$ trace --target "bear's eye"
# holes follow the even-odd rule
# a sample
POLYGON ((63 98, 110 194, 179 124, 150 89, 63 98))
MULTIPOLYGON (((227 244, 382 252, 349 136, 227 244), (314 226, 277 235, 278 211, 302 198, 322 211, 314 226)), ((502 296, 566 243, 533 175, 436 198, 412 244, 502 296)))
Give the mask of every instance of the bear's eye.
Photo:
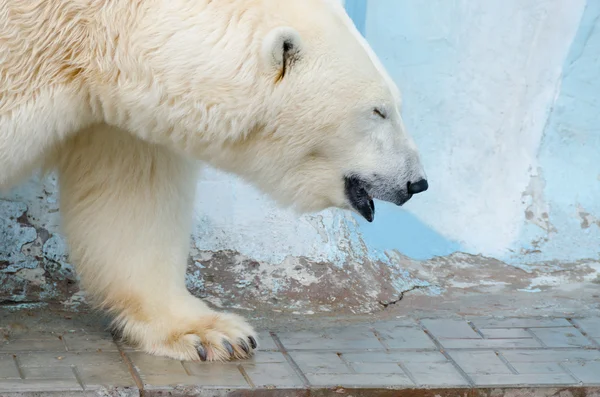
POLYGON ((378 108, 374 108, 373 110, 373 114, 383 119, 387 119, 387 115, 385 111, 382 109, 378 108))

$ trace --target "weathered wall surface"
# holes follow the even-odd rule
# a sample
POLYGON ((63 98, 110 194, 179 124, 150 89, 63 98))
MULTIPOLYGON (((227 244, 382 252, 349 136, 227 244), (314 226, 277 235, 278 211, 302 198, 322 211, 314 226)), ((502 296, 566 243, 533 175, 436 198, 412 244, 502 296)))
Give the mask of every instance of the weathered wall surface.
MULTIPOLYGON (((418 288, 429 294, 444 294, 450 288, 476 288, 478 293, 513 288, 533 292, 548 288, 594 282, 600 270, 600 161, 597 154, 600 143, 600 2, 593 0, 490 0, 486 2, 386 0, 346 0, 346 7, 403 91, 405 122, 420 147, 430 181, 430 191, 401 208, 377 202, 376 221, 371 225, 352 215, 335 210, 299 217, 280 208, 236 178, 208 168, 198 186, 196 220, 188 271, 188 287, 218 305, 249 308, 263 304, 276 310, 370 312, 397 298, 401 292, 418 288)), ((0 303, 56 301, 73 308, 86 298, 80 291, 60 233, 55 176, 40 180, 35 177, 0 198, 0 303)))
MULTIPOLYGON (((408 234, 383 246, 408 247, 403 251, 425 259, 434 254, 446 254, 459 250, 498 258, 520 264, 556 259, 567 261, 598 257, 599 229, 581 229, 577 206, 587 207, 587 213, 599 215, 600 209, 597 199, 600 165, 591 153, 598 143, 598 102, 597 87, 600 71, 598 64, 598 1, 564 0, 548 2, 533 0, 490 1, 482 2, 434 1, 423 4, 413 1, 380 0, 368 2, 364 33, 402 88, 405 98, 406 125, 415 135, 424 157, 431 182, 431 191, 408 205, 407 209, 426 225, 424 233, 432 229, 445 238, 436 241, 414 232, 414 227, 401 227, 408 234), (555 246, 546 245, 537 256, 530 253, 538 241, 548 238, 555 246)), ((370 241, 382 241, 395 224, 406 224, 405 213, 389 210, 389 227, 375 226, 370 241)))

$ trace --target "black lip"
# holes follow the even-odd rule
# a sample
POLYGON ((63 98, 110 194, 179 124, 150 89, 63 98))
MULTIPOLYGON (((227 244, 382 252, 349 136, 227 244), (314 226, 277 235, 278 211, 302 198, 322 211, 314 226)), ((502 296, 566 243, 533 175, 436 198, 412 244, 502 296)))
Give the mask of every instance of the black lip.
POLYGON ((368 191, 368 184, 360 178, 355 176, 345 177, 345 194, 353 208, 369 222, 374 221, 375 208, 373 200, 368 191))
POLYGON ((395 201, 393 202, 398 206, 402 206, 411 199, 413 195, 411 194, 405 194, 407 195, 402 195, 395 201))

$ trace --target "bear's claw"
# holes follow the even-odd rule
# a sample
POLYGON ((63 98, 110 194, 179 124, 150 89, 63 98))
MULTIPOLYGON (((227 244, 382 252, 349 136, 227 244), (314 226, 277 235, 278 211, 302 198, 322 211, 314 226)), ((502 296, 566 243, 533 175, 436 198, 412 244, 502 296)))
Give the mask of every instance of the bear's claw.
MULTIPOLYGON (((257 348, 257 343, 255 338, 251 336, 248 336, 248 341, 241 338, 238 339, 236 344, 232 346, 232 343, 225 339, 221 343, 224 349, 228 354, 231 359, 238 358, 245 358, 250 356, 253 354, 253 350, 257 348)), ((213 361, 216 357, 216 351, 209 345, 201 343, 195 348, 201 361, 213 361)))
POLYGON ((241 339, 239 339, 238 342, 238 344, 246 354, 249 354, 250 352, 250 348, 248 344, 245 340, 241 339))
POLYGON ((257 347, 258 346, 256 341, 254 337, 250 336, 248 338, 250 342, 251 347, 252 349, 256 349, 257 347))
POLYGON ((202 345, 201 345, 196 348, 198 353, 201 360, 202 361, 206 361, 207 359, 207 355, 206 351, 203 347, 202 345))
POLYGON ((229 342, 226 340, 224 340, 222 344, 226 349, 232 358, 233 356, 234 358, 234 351, 233 347, 230 342, 229 342))

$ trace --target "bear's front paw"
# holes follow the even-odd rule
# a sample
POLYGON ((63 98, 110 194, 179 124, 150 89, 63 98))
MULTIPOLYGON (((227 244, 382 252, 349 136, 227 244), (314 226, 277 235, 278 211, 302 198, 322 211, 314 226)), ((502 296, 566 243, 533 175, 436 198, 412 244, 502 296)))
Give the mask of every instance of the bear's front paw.
POLYGON ((146 324, 141 327, 124 325, 123 334, 127 340, 137 341, 139 348, 150 354, 168 357, 179 360, 202 361, 227 361, 235 359, 244 359, 250 357, 258 347, 257 336, 252 327, 241 317, 234 314, 213 312, 199 314, 194 320, 171 319, 157 323, 146 324))
MULTIPOLYGON (((234 359, 242 359, 250 357, 258 346, 256 334, 250 325, 242 318, 234 314, 220 313, 212 313, 202 317, 192 324, 185 330, 175 330, 171 334, 176 346, 182 345, 188 359, 206 361, 226 361, 234 359), (194 354, 190 354, 189 346, 193 347, 194 354), (181 338, 181 342, 175 342, 176 338, 181 338)), ((179 351, 174 355, 181 358, 179 351)))
POLYGON ((199 360, 204 361, 225 361, 233 359, 242 359, 250 357, 258 346, 257 339, 254 330, 240 317, 235 315, 219 313, 215 315, 215 320, 210 324, 206 326, 201 326, 195 332, 185 335, 194 344, 199 360))

